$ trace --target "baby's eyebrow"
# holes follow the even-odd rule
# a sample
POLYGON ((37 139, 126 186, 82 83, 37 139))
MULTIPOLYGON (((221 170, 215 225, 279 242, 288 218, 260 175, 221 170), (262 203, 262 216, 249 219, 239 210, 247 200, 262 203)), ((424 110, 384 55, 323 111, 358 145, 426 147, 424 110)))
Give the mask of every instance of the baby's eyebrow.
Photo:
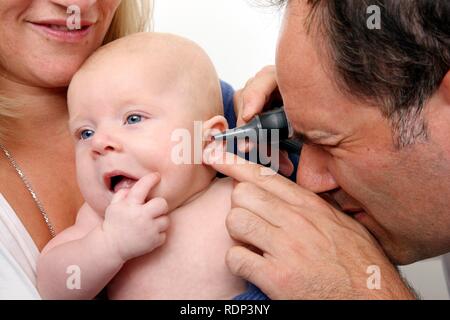
POLYGON ((75 128, 77 123, 81 121, 82 120, 78 117, 74 117, 76 118, 69 119, 68 124, 69 128, 71 131, 75 128))

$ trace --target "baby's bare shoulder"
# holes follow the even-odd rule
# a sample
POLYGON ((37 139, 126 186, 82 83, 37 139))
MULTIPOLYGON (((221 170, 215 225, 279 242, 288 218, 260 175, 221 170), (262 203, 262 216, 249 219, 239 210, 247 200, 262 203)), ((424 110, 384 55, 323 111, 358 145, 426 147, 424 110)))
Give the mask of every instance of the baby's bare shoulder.
POLYGON ((61 244, 71 241, 77 240, 82 238, 85 236, 102 222, 102 218, 88 205, 85 203, 79 210, 75 224, 61 232, 53 239, 46 245, 42 252, 43 254, 53 248, 61 244))
POLYGON ((214 208, 217 209, 221 208, 228 213, 231 206, 231 195, 233 191, 233 180, 230 178, 219 178, 221 179, 216 179, 212 182, 208 192, 205 196, 203 200, 207 203, 213 204, 214 208))
POLYGON ((227 195, 232 193, 233 189, 233 179, 228 177, 224 178, 217 178, 212 182, 211 191, 215 193, 223 193, 227 195))

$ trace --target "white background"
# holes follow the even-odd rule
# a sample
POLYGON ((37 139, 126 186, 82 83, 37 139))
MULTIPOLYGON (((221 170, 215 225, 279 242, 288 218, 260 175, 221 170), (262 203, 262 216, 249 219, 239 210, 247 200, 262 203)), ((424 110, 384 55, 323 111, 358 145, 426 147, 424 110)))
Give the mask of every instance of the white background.
MULTIPOLYGON (((245 82, 264 66, 268 64, 274 64, 276 43, 279 29, 281 24, 282 14, 277 8, 258 7, 257 3, 262 4, 265 0, 154 0, 154 30, 160 32, 168 32, 184 36, 198 43, 209 55, 213 61, 220 77, 231 84, 235 88, 241 88, 245 82)), ((401 268, 404 274, 410 282, 421 294, 424 299, 449 299, 445 281, 444 274, 440 257, 401 268)))
POLYGON ((221 79, 226 81, 236 88, 241 88, 245 82, 264 66, 270 64, 274 64, 276 43, 282 14, 276 7, 269 7, 264 0, 154 0, 154 30, 160 32, 169 32, 184 36, 198 43, 211 57, 221 79))

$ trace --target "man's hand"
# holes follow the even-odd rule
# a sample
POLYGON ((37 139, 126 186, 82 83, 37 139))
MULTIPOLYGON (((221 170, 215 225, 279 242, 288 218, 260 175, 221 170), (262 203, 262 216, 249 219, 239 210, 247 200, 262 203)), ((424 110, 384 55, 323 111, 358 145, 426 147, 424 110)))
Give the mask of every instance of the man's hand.
POLYGON ((232 247, 227 254, 226 261, 232 273, 244 278, 258 286, 272 299, 406 299, 413 297, 404 284, 395 268, 389 261, 377 243, 365 228, 348 216, 333 207, 317 195, 302 188, 284 177, 275 174, 267 175, 267 168, 239 159, 233 154, 225 153, 219 149, 213 154, 205 154, 205 162, 224 174, 238 180, 232 195, 232 208, 227 219, 227 227, 231 236, 245 245, 232 247), (373 287, 371 277, 378 276, 368 272, 374 266, 379 269, 380 288, 373 287), (259 249, 250 251, 249 247, 259 249))
POLYGON ((150 174, 139 179, 131 189, 120 189, 114 196, 105 213, 105 218, 102 229, 112 247, 117 252, 124 262, 147 253, 162 245, 166 239, 166 231, 169 225, 169 220, 166 214, 168 211, 168 206, 166 200, 162 198, 154 198, 146 202, 146 198, 150 192, 160 181, 160 176, 155 174, 150 174))
MULTIPOLYGON (((263 111, 264 107, 268 105, 272 99, 281 99, 278 90, 278 85, 276 79, 276 71, 275 66, 270 65, 265 67, 252 78, 248 80, 244 88, 237 91, 234 96, 234 105, 235 113, 237 116, 237 126, 241 126, 247 123, 255 116, 263 111)), ((289 176, 293 173, 294 169, 292 162, 290 160, 286 151, 281 151, 279 156, 280 172, 285 176, 289 176)), ((254 146, 238 145, 240 151, 245 152, 254 146)))

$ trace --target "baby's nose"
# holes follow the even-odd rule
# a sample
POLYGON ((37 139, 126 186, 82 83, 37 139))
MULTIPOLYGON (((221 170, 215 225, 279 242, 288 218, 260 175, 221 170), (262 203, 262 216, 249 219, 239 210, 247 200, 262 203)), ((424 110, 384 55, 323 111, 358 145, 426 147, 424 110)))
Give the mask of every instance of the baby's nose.
POLYGON ((107 154, 109 152, 119 152, 122 150, 122 146, 120 142, 116 139, 113 137, 109 135, 103 134, 97 132, 92 138, 91 145, 92 143, 92 151, 94 156, 98 156, 107 154))

